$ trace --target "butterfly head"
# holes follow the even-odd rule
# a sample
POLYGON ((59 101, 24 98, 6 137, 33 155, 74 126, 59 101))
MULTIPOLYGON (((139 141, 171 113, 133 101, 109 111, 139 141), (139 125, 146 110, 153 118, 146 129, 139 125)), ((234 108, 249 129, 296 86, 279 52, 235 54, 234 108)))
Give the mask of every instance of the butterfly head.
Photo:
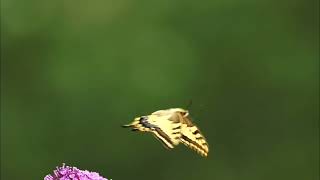
POLYGON ((189 111, 181 108, 173 108, 168 110, 171 111, 175 113, 179 113, 183 115, 185 117, 187 117, 189 115, 189 111))

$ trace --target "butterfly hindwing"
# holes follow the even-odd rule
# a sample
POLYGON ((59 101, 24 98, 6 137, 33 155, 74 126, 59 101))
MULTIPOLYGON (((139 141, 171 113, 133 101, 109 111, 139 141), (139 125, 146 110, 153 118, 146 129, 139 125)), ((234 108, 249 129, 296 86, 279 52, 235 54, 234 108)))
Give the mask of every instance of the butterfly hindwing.
POLYGON ((178 120, 177 122, 170 119, 171 115, 161 116, 155 115, 153 114, 149 116, 148 117, 149 122, 155 126, 157 127, 152 131, 156 136, 160 136, 164 139, 165 139, 173 145, 178 145, 180 141, 181 133, 181 124, 178 120))
POLYGON ((164 147, 168 149, 172 149, 174 148, 174 144, 173 143, 168 136, 159 129, 155 129, 155 130, 151 132, 154 134, 155 138, 159 140, 164 146, 164 147))

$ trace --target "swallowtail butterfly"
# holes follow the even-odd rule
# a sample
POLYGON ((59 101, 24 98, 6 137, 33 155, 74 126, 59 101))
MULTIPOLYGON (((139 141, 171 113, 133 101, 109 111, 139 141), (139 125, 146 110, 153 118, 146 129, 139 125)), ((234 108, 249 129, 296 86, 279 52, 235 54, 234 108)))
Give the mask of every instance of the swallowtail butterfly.
POLYGON ((202 156, 206 157, 208 156, 209 148, 205 138, 197 127, 191 122, 188 111, 180 108, 171 108, 173 109, 162 110, 156 111, 149 115, 135 118, 133 122, 127 125, 122 126, 125 127, 131 127, 133 131, 150 132, 159 140, 160 140, 167 149, 172 149, 181 142, 188 147, 194 150, 202 156))

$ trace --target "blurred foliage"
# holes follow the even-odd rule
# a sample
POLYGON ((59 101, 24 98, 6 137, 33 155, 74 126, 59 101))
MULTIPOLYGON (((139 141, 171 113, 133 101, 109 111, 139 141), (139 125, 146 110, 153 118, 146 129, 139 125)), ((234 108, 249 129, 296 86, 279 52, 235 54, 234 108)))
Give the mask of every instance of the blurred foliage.
POLYGON ((248 180, 267 179, 315 180, 319 178, 319 32, 319 1, 288 0, 280 1, 271 0, 259 1, 246 0, 182 1, 162 0, 74 1, 67 0, 43 1, 1 0, 1 180, 26 179, 41 179, 63 162, 81 168, 100 172, 104 176, 115 180, 126 179, 154 179, 248 180), (174 107, 185 107, 191 99, 193 103, 190 110, 195 122, 207 137, 210 147, 209 157, 205 159, 181 145, 169 152, 149 134, 134 133, 119 127, 129 122, 136 116, 148 114, 156 110, 174 107))

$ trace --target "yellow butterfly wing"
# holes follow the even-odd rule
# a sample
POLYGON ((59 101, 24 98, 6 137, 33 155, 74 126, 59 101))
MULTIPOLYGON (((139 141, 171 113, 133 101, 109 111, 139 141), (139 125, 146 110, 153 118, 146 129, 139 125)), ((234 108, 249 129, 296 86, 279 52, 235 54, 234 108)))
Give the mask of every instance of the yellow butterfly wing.
POLYGON ((205 138, 202 134, 198 127, 194 125, 188 117, 180 116, 182 124, 181 129, 181 139, 180 137, 181 142, 187 146, 188 147, 194 150, 201 155, 205 157, 207 157, 208 156, 209 148, 205 138))
POLYGON ((147 132, 151 132, 166 148, 171 149, 173 148, 181 142, 201 155, 206 157, 208 156, 209 148, 205 138, 200 131, 198 127, 193 124, 189 117, 189 113, 182 109, 175 108, 175 109, 164 110, 160 110, 155 112, 150 115, 146 116, 142 116, 135 119, 131 124, 125 125, 122 127, 132 127, 132 130, 137 131, 147 132))
POLYGON ((173 148, 180 143, 181 131, 181 123, 178 121, 173 121, 171 118, 172 115, 168 114, 169 115, 162 115, 152 114, 148 116, 148 122, 151 124, 155 126, 155 128, 151 131, 155 136, 159 140, 164 143, 165 147, 171 149, 173 148))

